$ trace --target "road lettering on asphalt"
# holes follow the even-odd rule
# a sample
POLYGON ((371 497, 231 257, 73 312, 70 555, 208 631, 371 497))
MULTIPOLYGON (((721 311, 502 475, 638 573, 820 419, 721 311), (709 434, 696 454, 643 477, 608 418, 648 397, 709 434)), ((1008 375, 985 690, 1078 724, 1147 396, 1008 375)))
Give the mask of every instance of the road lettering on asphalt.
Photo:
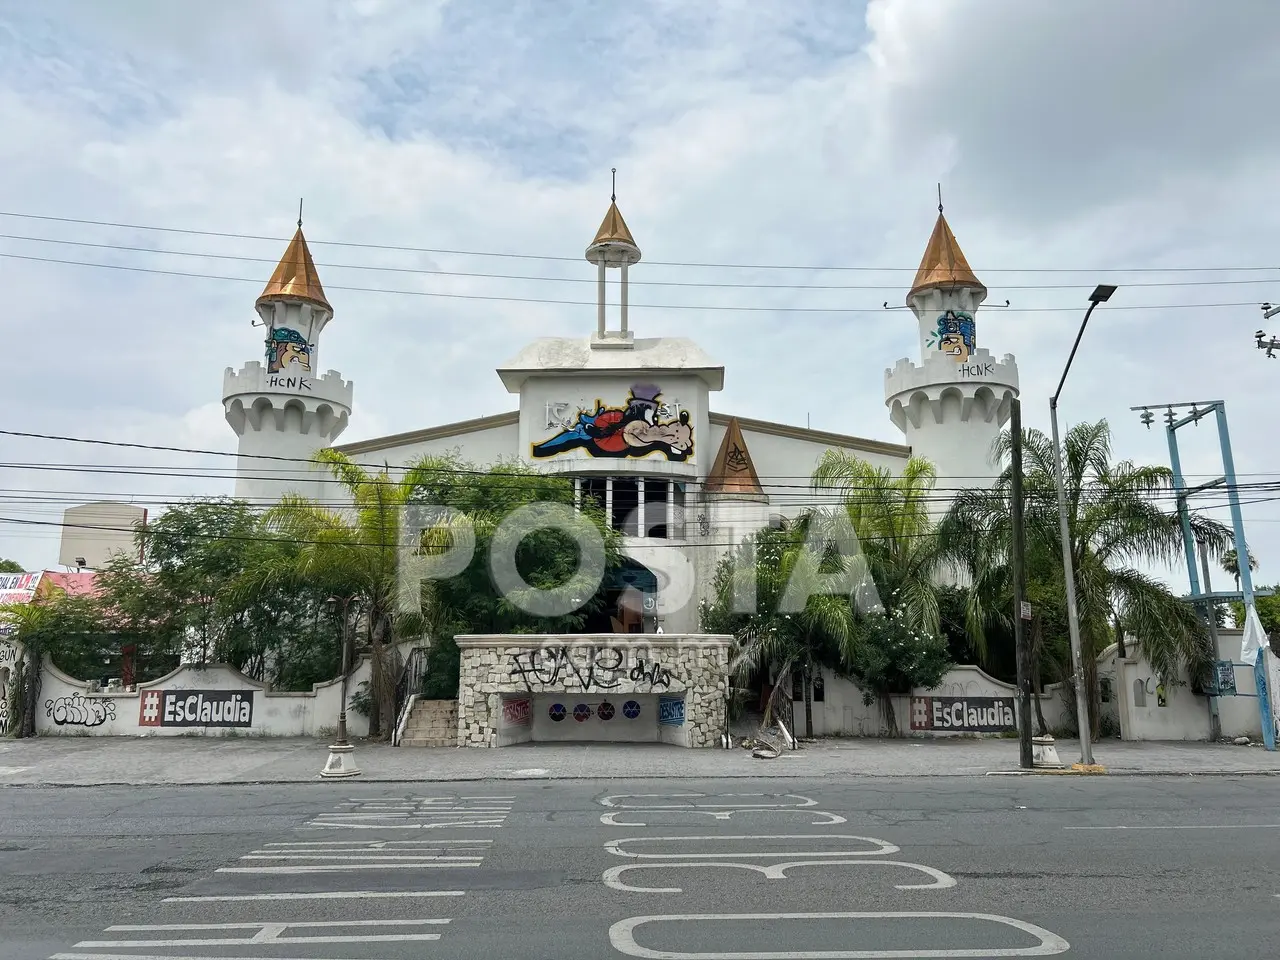
POLYGON ((440 933, 351 933, 304 936, 285 936, 286 932, 295 929, 312 929, 397 928, 448 925, 449 919, 426 919, 273 922, 269 921, 255 922, 195 924, 116 925, 107 928, 106 933, 199 933, 241 931, 253 931, 252 936, 138 939, 83 941, 74 945, 75 949, 137 947, 181 947, 324 944, 423 941, 440 940, 440 933))
POLYGON ((388 899, 430 897, 455 897, 465 895, 465 891, 445 890, 425 891, 339 891, 267 893, 232 895, 181 896, 164 898, 161 903, 203 903, 302 900, 314 899, 318 900, 329 899, 335 900, 358 899, 388 899))
POLYGON ((609 940, 614 949, 626 956, 656 960, 884 960, 888 958, 953 960, 959 958, 1047 957, 1062 954, 1070 948, 1067 941, 1049 931, 1028 922, 1000 915, 956 912, 842 912, 836 913, 718 914, 676 914, 632 917, 615 923, 609 930, 609 940), (982 921, 1002 925, 1034 936, 1039 942, 1033 946, 922 949, 907 947, 901 949, 869 950, 734 952, 680 952, 650 949, 637 943, 635 936, 636 929, 648 924, 686 922, 742 922, 757 925, 762 921, 787 920, 818 921, 819 920, 936 919, 982 921))
POLYGON ((354 798, 339 805, 339 812, 319 814, 307 823, 307 827, 319 829, 398 829, 491 829, 503 826, 514 802, 513 798, 493 797, 446 797, 403 797, 368 799, 354 798))
POLYGON ((478 867, 488 851, 489 840, 467 839, 429 840, 315 841, 270 843, 239 858, 240 862, 261 861, 250 866, 216 868, 216 873, 242 873, 287 874, 330 872, 345 872, 353 870, 465 867, 478 867))
MULTIPOLYGON (((762 858, 766 859, 804 857, 812 858, 859 857, 885 856, 900 853, 900 848, 883 840, 871 837, 837 834, 789 834, 785 835, 719 835, 660 837, 630 837, 611 840, 603 848, 614 856, 639 859, 685 860, 762 858), (735 841, 761 841, 789 840, 808 841, 815 844, 819 841, 855 841, 862 844, 874 845, 874 849, 818 849, 778 851, 756 850, 744 853, 727 853, 719 851, 691 852, 686 845, 693 841, 709 841, 716 843, 735 841), (628 851, 622 846, 626 844, 661 843, 679 844, 686 848, 674 853, 645 853, 628 851)), ((828 842, 822 846, 842 846, 828 842)))
POLYGON ((737 793, 714 794, 696 793, 674 793, 670 794, 641 794, 608 796, 597 800, 601 805, 621 809, 640 810, 691 809, 754 809, 809 807, 817 806, 817 801, 811 798, 789 794, 737 793), (660 800, 677 800, 677 803, 659 803, 660 800), (769 802, 773 799, 799 802, 769 802))
POLYGON ((769 879, 777 880, 786 879, 788 869, 799 867, 820 866, 888 866, 919 871, 930 877, 930 883, 896 884, 895 889, 903 890, 947 889, 956 886, 956 880, 942 871, 930 866, 903 861, 849 858, 840 860, 822 859, 801 860, 772 864, 706 861, 624 864, 608 869, 601 878, 606 886, 620 891, 644 893, 684 893, 680 887, 640 887, 626 884, 621 879, 627 871, 660 869, 667 872, 679 868, 710 868, 743 869, 757 872, 769 879))
MULTIPOLYGON (((845 817, 825 811, 813 810, 805 808, 780 808, 741 808, 725 810, 708 810, 681 808, 676 808, 652 811, 665 816, 678 815, 709 816, 718 821, 728 821, 732 815, 740 813, 755 814, 799 814, 805 816, 827 818, 810 820, 809 825, 833 825, 848 822, 845 817)), ((627 827, 648 827, 650 823, 638 821, 619 822, 616 818, 620 816, 635 817, 641 811, 614 810, 601 815, 601 823, 606 826, 627 827)))

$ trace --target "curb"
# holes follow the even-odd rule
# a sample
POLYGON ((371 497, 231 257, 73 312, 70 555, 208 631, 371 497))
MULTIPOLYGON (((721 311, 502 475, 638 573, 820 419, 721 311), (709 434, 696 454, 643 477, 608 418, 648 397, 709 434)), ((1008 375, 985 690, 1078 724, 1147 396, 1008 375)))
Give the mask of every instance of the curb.
MULTIPOLYGON (((1043 768, 1030 770, 997 770, 982 772, 939 774, 865 773, 771 773, 719 775, 691 774, 659 774, 630 776, 608 775, 567 775, 521 776, 494 774, 437 778, 427 777, 356 777, 344 780, 343 784, 356 785, 362 783, 383 785, 495 782, 597 782, 651 780, 657 781, 758 779, 763 780, 814 780, 823 779, 908 780, 981 778, 999 776, 1096 776, 1141 778, 1248 777, 1280 777, 1280 770, 1216 771, 1179 772, 1114 769, 1105 771, 1043 768)), ((200 788, 221 787, 296 786, 320 786, 329 783, 317 777, 306 779, 264 779, 227 781, 219 780, 171 782, 161 781, 124 781, 0 783, 0 789, 91 789, 107 787, 200 788)))

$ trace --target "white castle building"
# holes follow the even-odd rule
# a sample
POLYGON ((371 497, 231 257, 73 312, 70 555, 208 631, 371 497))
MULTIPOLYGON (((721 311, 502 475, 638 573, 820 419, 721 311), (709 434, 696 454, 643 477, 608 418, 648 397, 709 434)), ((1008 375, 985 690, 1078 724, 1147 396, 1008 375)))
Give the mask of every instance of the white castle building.
MULTIPOLYGON (((599 276, 596 330, 579 338, 540 338, 497 367, 497 375, 516 400, 513 411, 335 447, 368 466, 403 465, 423 455, 457 454, 478 466, 515 458, 572 478, 580 497, 595 498, 623 535, 631 564, 611 590, 639 590, 644 598, 641 631, 697 632, 697 599, 705 594, 717 561, 733 544, 777 518, 803 511, 809 476, 827 449, 841 449, 896 472, 912 454, 929 459, 938 471, 940 489, 990 485, 997 473, 989 453, 1018 393, 1018 370, 1011 354, 1000 359, 977 345, 975 313, 988 293, 970 268, 941 210, 906 302, 920 326, 920 362, 901 358, 884 376, 890 419, 905 435, 902 445, 741 417, 713 410, 712 395, 723 389, 725 368, 689 338, 638 338, 628 324, 628 273, 641 261, 641 252, 614 201, 584 255, 599 276), (620 275, 620 312, 612 319, 605 308, 606 275, 613 269, 620 275), (672 587, 692 579, 692 590, 672 587)), ((348 425, 354 386, 333 369, 317 377, 321 333, 334 316, 300 227, 256 305, 265 331, 266 357, 224 374, 225 418, 240 438, 236 496, 267 504, 288 491, 319 498, 335 488, 302 461, 335 442, 348 425)), ((613 619, 614 631, 635 631, 631 623, 613 619)))

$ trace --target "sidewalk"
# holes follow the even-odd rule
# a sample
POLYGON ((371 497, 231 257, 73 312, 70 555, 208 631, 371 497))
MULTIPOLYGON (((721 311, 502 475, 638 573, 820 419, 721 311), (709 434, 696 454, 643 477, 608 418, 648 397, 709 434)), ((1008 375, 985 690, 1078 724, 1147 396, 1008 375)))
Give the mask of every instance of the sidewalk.
MULTIPOLYGON (((691 750, 654 744, 531 744, 497 749, 397 748, 375 743, 356 743, 355 757, 366 782, 464 781, 494 779, 586 779, 649 778, 662 779, 974 776, 1018 771, 1018 741, 1009 739, 893 740, 822 740, 772 760, 754 759, 748 750, 691 750)), ((315 782, 327 758, 327 741, 307 739, 237 739, 178 737, 129 738, 49 737, 0 741, 0 786, 194 785, 315 782)), ((1191 742, 1129 742, 1106 740, 1094 748, 1095 759, 1111 775, 1280 775, 1280 752, 1269 753, 1262 748, 1191 742)), ((1078 743, 1064 740, 1056 743, 1060 759, 1068 766, 1079 759, 1078 743)))

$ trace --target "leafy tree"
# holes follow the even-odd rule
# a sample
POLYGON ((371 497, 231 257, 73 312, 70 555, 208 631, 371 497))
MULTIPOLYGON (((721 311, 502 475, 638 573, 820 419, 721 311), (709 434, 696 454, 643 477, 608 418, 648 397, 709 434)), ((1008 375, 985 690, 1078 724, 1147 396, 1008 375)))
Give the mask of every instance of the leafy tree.
POLYGON ((917 687, 928 689, 938 686, 952 666, 945 637, 929 633, 911 625, 900 607, 892 611, 866 614, 860 618, 853 651, 847 662, 848 671, 864 692, 864 701, 868 704, 878 696, 887 727, 891 735, 899 733, 892 704, 892 695, 908 694, 917 687))
POLYGON ((16 561, 4 558, 0 560, 0 574, 20 573, 27 572, 25 567, 20 564, 16 561))
MULTIPOLYGON (((1183 555, 1182 527, 1176 514, 1163 512, 1158 501, 1172 499, 1172 473, 1168 468, 1111 462, 1111 433, 1106 420, 1071 427, 1064 442, 1064 478, 1090 720, 1095 737, 1100 731, 1100 696, 1095 659, 1118 634, 1119 624, 1141 644, 1144 653, 1161 676, 1172 678, 1182 663, 1194 674, 1210 656, 1206 626, 1192 605, 1137 568, 1136 564, 1174 562, 1183 555)), ((976 636, 1013 613, 1009 587, 1010 469, 1005 469, 992 490, 966 490, 956 498, 939 531, 941 549, 971 580, 969 630, 976 636)), ((1053 449, 1050 439, 1035 429, 1023 433, 1024 481, 1028 592, 1035 611, 1054 614, 1054 634, 1046 633, 1047 622, 1032 625, 1046 659, 1058 660, 1065 675, 1069 658, 1065 626, 1057 632, 1057 606, 1064 593, 1053 449)), ((1216 521, 1196 513, 1189 515, 1194 534, 1205 543, 1213 556, 1220 556, 1230 543, 1230 530, 1216 521)), ((995 454, 1007 463, 1011 439, 1007 432, 997 439, 995 454)))
POLYGON ((7 638, 23 649, 23 658, 16 675, 11 682, 15 695, 11 700, 10 723, 15 723, 18 737, 34 737, 41 682, 41 664, 45 657, 68 653, 73 656, 77 647, 86 647, 83 638, 95 636, 101 628, 98 607, 92 600, 84 596, 69 597, 62 590, 24 604, 0 605, 0 615, 6 619, 11 630, 7 638))
POLYGON ((743 679, 758 667, 776 667, 779 680, 765 709, 776 710, 775 702, 790 704, 790 677, 796 666, 802 671, 805 702, 806 736, 813 737, 812 680, 815 670, 823 665, 841 672, 854 640, 854 614, 848 597, 817 593, 817 579, 842 572, 847 561, 834 548, 806 562, 806 525, 802 523, 779 530, 763 530, 748 538, 735 552, 722 559, 715 575, 712 598, 703 610, 702 625, 706 632, 733 634, 738 642, 730 664, 731 673, 743 679), (755 596, 754 612, 741 612, 737 597, 755 596), (804 604, 797 611, 791 597, 804 598, 804 604))
POLYGON ((604 607, 603 585, 592 580, 590 571, 579 571, 580 553, 577 541, 567 530, 534 529, 516 542, 509 522, 518 511, 531 509, 548 517, 557 513, 583 536, 596 537, 603 543, 606 576, 622 563, 621 538, 599 509, 587 503, 573 513, 574 487, 568 478, 549 475, 520 464, 502 463, 484 470, 453 456, 418 461, 414 466, 417 486, 409 501, 422 511, 441 510, 426 541, 442 552, 450 525, 443 511, 452 511, 469 528, 475 547, 466 569, 431 583, 432 636, 424 694, 439 699, 457 695, 459 654, 454 639, 460 633, 570 633, 582 630, 588 616, 604 607), (490 560, 495 550, 514 552, 516 570, 532 590, 552 591, 565 599, 568 612, 543 615, 531 612, 528 591, 504 592, 496 585, 490 560))

